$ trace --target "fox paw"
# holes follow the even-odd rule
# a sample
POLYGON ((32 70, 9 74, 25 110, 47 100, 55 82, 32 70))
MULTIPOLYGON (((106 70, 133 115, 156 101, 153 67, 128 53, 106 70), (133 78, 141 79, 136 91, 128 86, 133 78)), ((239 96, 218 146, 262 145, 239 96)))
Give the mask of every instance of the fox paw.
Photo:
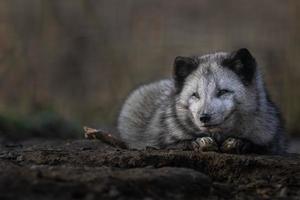
POLYGON ((216 142, 213 138, 209 137, 200 137, 202 138, 198 138, 194 141, 192 143, 193 150, 198 151, 218 151, 218 146, 216 142))
POLYGON ((251 149, 251 143, 245 140, 240 139, 236 138, 227 138, 223 143, 220 148, 221 152, 226 153, 236 154, 240 154, 249 153, 251 149))

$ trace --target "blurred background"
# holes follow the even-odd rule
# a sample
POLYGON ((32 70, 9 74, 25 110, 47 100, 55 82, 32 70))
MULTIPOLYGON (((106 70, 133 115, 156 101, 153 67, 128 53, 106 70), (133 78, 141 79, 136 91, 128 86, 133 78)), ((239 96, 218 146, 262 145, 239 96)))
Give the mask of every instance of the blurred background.
POLYGON ((0 5, 0 129, 2 136, 13 138, 24 138, 33 136, 56 137, 81 137, 81 126, 86 125, 94 127, 113 127, 122 102, 128 93, 139 84, 164 78, 170 77, 174 58, 179 55, 195 55, 218 51, 231 51, 246 46, 255 56, 265 75, 266 83, 274 100, 280 107, 286 120, 288 132, 292 135, 300 135, 300 88, 300 66, 300 1, 296 0, 283 1, 279 0, 229 0, 225 1, 207 0, 171 0, 25 0, 1 0, 0 5))

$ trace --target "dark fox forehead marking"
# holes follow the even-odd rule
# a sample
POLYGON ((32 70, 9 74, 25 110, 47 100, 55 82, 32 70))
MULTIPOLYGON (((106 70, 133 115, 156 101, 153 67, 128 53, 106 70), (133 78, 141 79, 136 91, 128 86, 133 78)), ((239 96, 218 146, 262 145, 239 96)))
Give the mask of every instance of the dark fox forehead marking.
POLYGON ((243 48, 238 50, 231 53, 219 52, 211 54, 209 54, 198 57, 199 63, 199 67, 208 68, 210 67, 212 63, 216 63, 218 65, 226 68, 229 69, 234 72, 238 76, 245 86, 247 86, 251 85, 252 81, 254 78, 256 70, 256 64, 257 66, 255 59, 251 54, 248 49, 243 48))
POLYGON ((180 93, 185 83, 187 77, 193 72, 197 70, 200 74, 196 73, 199 75, 208 77, 209 75, 214 73, 214 69, 210 67, 215 65, 229 69, 237 75, 242 83, 246 86, 251 86, 252 82, 255 77, 256 67, 256 62, 254 58, 251 54, 247 49, 244 48, 230 53, 224 52, 218 52, 197 57, 196 56, 188 57, 184 57, 180 56, 176 57, 174 64, 173 78, 175 79, 176 94, 180 93))
POLYGON ((202 70, 202 75, 208 77, 212 74, 212 72, 210 68, 208 67, 204 68, 202 70))

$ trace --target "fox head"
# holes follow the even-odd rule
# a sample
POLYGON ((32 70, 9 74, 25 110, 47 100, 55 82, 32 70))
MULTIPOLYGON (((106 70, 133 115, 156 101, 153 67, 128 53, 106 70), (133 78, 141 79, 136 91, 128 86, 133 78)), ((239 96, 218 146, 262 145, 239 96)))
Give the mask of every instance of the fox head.
POLYGON ((257 94, 255 85, 257 68, 256 61, 247 49, 240 49, 231 53, 215 53, 197 57, 176 57, 174 64, 174 79, 176 90, 176 108, 178 117, 182 120, 191 122, 198 129, 203 132, 215 130, 226 131, 238 123, 242 115, 252 113, 255 111, 257 103, 257 94))

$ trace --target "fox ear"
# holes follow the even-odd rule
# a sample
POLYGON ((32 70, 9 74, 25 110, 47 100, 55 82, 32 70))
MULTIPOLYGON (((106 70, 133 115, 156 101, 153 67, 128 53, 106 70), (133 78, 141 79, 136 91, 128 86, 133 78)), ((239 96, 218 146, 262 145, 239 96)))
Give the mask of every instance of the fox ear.
POLYGON ((257 64, 254 58, 251 54, 248 49, 244 48, 242 48, 237 51, 233 52, 229 57, 229 58, 224 59, 222 63, 223 66, 227 67, 233 71, 241 78, 242 82, 246 85, 250 85, 254 77, 256 69, 257 64))
POLYGON ((198 67, 198 62, 196 58, 186 57, 179 56, 175 58, 174 65, 174 70, 173 74, 177 91, 178 92, 180 92, 183 86, 185 80, 188 75, 198 67))

